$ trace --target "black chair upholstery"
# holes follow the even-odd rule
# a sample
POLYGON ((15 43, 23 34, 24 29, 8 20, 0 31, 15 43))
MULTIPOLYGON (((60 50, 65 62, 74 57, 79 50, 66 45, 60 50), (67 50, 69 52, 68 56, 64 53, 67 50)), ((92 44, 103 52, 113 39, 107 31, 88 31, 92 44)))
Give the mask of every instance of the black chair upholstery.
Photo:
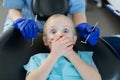
POLYGON ((34 15, 37 15, 38 16, 38 20, 41 20, 46 21, 48 17, 52 16, 51 15, 59 13, 59 14, 63 14, 67 15, 68 11, 68 0, 32 0, 32 4, 31 4, 34 15))
MULTIPOLYGON (((31 46, 31 41, 29 40, 25 40, 22 36, 18 30, 11 28, 0 36, 0 80, 24 80, 25 78, 26 71, 23 69, 23 65, 27 63, 30 57, 35 54, 41 52, 46 53, 44 52, 49 52, 49 51, 44 45, 41 38, 43 36, 40 34, 39 33, 36 40, 35 38, 34 44, 31 48, 30 44, 31 46)), ((102 80, 120 80, 120 61, 115 52, 101 37, 98 42, 95 46, 92 46, 80 43, 81 38, 79 37, 76 44, 74 48, 75 50, 88 51, 94 51, 94 53, 93 58, 98 69, 102 77, 102 80)))
POLYGON ((120 37, 114 36, 106 36, 108 37, 103 37, 104 40, 110 44, 110 47, 111 45, 113 49, 114 48, 116 52, 120 59, 120 37))

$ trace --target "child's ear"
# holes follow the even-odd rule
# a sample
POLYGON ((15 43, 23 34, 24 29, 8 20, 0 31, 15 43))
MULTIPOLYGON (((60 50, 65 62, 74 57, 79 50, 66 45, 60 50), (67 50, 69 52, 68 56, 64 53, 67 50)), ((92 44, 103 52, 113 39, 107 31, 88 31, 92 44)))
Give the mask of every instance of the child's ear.
POLYGON ((47 40, 46 36, 43 36, 43 41, 45 46, 48 46, 47 41, 47 40))
POLYGON ((77 39, 77 36, 75 34, 73 44, 75 44, 77 39))

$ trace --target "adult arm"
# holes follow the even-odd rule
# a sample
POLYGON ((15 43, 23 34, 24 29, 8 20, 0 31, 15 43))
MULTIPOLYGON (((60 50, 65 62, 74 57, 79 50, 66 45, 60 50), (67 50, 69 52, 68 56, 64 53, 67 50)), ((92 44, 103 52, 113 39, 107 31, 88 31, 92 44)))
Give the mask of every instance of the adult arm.
POLYGON ((80 12, 72 14, 73 21, 75 25, 76 28, 78 24, 82 23, 86 23, 87 22, 85 13, 81 13, 80 12))
POLYGON ((20 10, 16 9, 9 9, 8 11, 8 15, 9 17, 13 22, 20 18, 22 18, 22 14, 20 10))
POLYGON ((34 20, 30 19, 28 19, 22 18, 22 14, 20 9, 9 9, 9 15, 8 13, 9 18, 13 21, 13 25, 16 29, 20 30, 20 31, 22 34, 24 38, 30 39, 34 38, 35 39, 37 35, 38 30, 38 26, 34 20))

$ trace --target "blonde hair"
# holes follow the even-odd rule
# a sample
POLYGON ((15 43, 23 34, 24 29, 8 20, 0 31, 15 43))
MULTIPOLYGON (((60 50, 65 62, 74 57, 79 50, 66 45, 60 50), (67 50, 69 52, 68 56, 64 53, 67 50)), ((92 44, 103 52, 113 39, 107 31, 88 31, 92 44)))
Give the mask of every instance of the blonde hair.
POLYGON ((47 19, 46 23, 44 24, 44 28, 43 33, 45 34, 46 29, 47 25, 47 23, 54 19, 60 18, 61 17, 69 21, 69 22, 72 26, 75 34, 76 34, 76 32, 74 24, 72 20, 68 17, 64 15, 60 14, 55 14, 53 15, 47 19))

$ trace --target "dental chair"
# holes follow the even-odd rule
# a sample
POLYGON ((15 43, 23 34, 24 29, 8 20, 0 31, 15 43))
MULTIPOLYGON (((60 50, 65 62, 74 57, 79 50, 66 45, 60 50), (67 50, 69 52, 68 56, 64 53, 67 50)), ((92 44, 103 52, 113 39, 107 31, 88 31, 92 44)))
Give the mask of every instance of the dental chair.
MULTIPOLYGON (((31 40, 28 40, 24 39, 19 31, 13 28, 11 28, 0 36, 0 80, 25 80, 26 72, 23 68, 23 64, 24 65, 28 62, 30 57, 35 54, 42 52, 43 53, 49 52, 48 48, 44 46, 42 39, 42 34, 39 33, 37 37, 34 41, 34 43, 32 47, 31 44, 31 40)), ((120 80, 120 60, 116 54, 116 50, 115 52, 113 48, 112 48, 101 38, 100 37, 98 42, 95 46, 91 46, 88 44, 82 44, 80 41, 82 40, 79 36, 76 44, 74 48, 75 51, 79 50, 82 51, 93 51, 94 53, 93 58, 96 65, 102 77, 102 80, 120 80)))
MULTIPOLYGON (((31 47, 32 42, 31 40, 27 40, 23 38, 19 30, 13 29, 15 28, 11 28, 5 32, 1 34, 0 39, 0 80, 25 80, 26 72, 23 68, 23 64, 24 66, 29 60, 32 55, 42 52, 42 53, 46 53, 49 52, 48 48, 45 47, 42 40, 42 35, 40 32, 37 37, 34 41, 33 47, 32 45, 31 47)), ((92 51, 94 52, 93 59, 102 77, 102 80, 120 80, 120 60, 116 54, 116 51, 112 48, 111 47, 108 43, 101 38, 99 38, 98 42, 95 46, 91 46, 88 44, 83 44, 79 41, 83 40, 79 37, 78 36, 77 42, 74 48, 75 51, 79 50, 82 51, 92 51)), ((44 17, 44 19, 43 19, 40 17, 38 18, 37 16, 38 21, 40 19, 45 20, 44 21, 51 15, 56 13, 56 12, 48 15, 47 13, 46 15, 47 17, 42 16, 44 15, 40 15, 36 12, 34 12, 35 17, 36 15, 40 16, 44 17)), ((40 8, 38 6, 34 6, 38 4, 37 3, 33 1, 32 7, 35 11, 37 8, 35 7, 37 7, 40 8)), ((66 10, 68 8, 63 8, 66 9, 63 11, 64 12, 65 14, 67 10, 66 10)), ((57 8, 58 12, 57 13, 62 11, 60 11, 57 8)), ((63 5, 62 2, 61 4, 63 5)), ((42 8, 45 9, 47 8, 42 8)), ((38 0, 34 0, 36 1, 38 0)), ((60 13, 62 14, 64 13, 60 13)))
POLYGON ((63 14, 67 15, 69 9, 68 8, 69 5, 68 0, 32 0, 32 5, 31 6, 34 14, 37 19, 37 20, 46 21, 48 17, 49 18, 51 15, 55 14, 60 13, 58 14, 63 14))
POLYGON ((119 56, 120 59, 120 36, 114 35, 115 36, 111 36, 103 37, 103 38, 106 42, 110 44, 110 47, 111 45, 114 50, 115 48, 115 50, 117 54, 115 54, 119 56))

